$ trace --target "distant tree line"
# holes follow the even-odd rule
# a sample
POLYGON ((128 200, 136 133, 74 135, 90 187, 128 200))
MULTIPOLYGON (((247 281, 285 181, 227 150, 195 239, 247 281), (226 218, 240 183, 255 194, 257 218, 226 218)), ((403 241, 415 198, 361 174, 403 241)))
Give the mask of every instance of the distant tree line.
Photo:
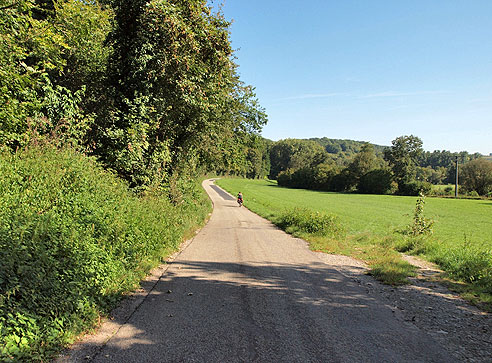
POLYGON ((392 141, 392 147, 385 147, 357 141, 322 138, 305 140, 299 139, 289 139, 281 140, 273 144, 270 149, 271 170, 269 176, 278 181, 279 185, 288 187, 330 191, 384 194, 417 195, 421 190, 429 194, 432 184, 453 184, 455 180, 457 158, 460 165, 460 183, 463 191, 480 195, 486 195, 492 192, 492 163, 484 159, 479 153, 471 154, 465 152, 453 153, 446 151, 423 152, 421 138, 411 135, 399 137, 392 141))
POLYGON ((214 171, 251 177, 261 177, 268 174, 269 166, 266 141, 258 135, 268 119, 259 103, 252 87, 244 84, 239 78, 229 37, 229 24, 220 12, 213 12, 205 0, 0 0, 0 146, 14 151, 34 143, 48 142, 59 147, 69 146, 95 157, 107 167, 129 182, 132 188, 142 190, 152 185, 169 186, 177 178, 198 171, 214 171))

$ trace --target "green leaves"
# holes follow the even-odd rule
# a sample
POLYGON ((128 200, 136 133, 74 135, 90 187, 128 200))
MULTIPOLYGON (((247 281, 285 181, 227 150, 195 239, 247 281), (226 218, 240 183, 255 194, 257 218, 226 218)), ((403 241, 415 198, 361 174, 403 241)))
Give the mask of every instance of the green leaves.
POLYGON ((492 192, 492 164, 489 160, 481 159, 475 159, 463 165, 461 169, 461 179, 464 189, 469 192, 475 191, 479 195, 485 195, 492 192))
POLYGON ((392 141, 393 146, 389 149, 386 149, 384 153, 384 157, 392 169, 396 181, 401 189, 403 185, 415 180, 417 166, 418 166, 419 159, 423 152, 421 139, 412 135, 407 136, 402 136, 397 138, 392 141))
POLYGON ((430 219, 424 217, 424 213, 425 197, 423 193, 420 193, 416 203, 412 226, 411 224, 410 229, 410 234, 414 236, 428 235, 433 233, 434 220, 430 219))
POLYGON ((46 355, 95 322, 98 315, 111 307, 123 291, 131 290, 151 267, 179 245, 186 230, 204 219, 208 204, 202 200, 193 183, 180 180, 176 181, 182 194, 180 206, 173 206, 165 196, 152 193, 139 197, 128 191, 128 185, 104 170, 92 160, 70 150, 58 151, 51 147, 37 147, 11 154, 7 152, 0 154, 0 360, 18 360, 46 355))
POLYGON ((220 13, 212 13, 204 0, 169 1, 117 0, 111 2, 111 9, 94 2, 81 2, 77 0, 38 2, 31 0, 12 2, 0 0, 0 6, 5 8, 0 17, 0 144, 14 150, 34 142, 47 141, 58 146, 69 144, 93 153, 109 167, 130 182, 131 187, 141 190, 155 184, 169 184, 171 176, 186 167, 224 170, 251 175, 264 175, 264 148, 260 145, 262 157, 254 156, 254 139, 266 122, 266 114, 259 104, 253 88, 242 83, 237 75, 229 35, 229 24, 220 13), (236 170, 235 165, 249 164, 236 170))
POLYGON ((229 25, 220 14, 212 14, 205 1, 170 1, 154 0, 149 2, 120 0, 114 3, 116 25, 109 37, 113 51, 110 57, 108 76, 114 96, 114 109, 98 120, 97 152, 107 164, 112 166, 135 186, 148 185, 156 179, 169 181, 174 173, 182 171, 185 165, 193 169, 200 165, 209 170, 218 168, 236 173, 245 171, 234 170, 233 166, 242 164, 236 157, 247 153, 249 135, 258 133, 266 122, 266 115, 258 103, 252 87, 244 86, 236 73, 236 66, 232 61, 232 51, 228 30, 229 25), (129 144, 138 155, 139 162, 129 162, 127 149, 129 144))
POLYGON ((277 142, 273 145, 270 152, 271 168, 270 177, 276 179, 280 172, 285 171, 289 169, 296 170, 303 168, 313 168, 327 161, 328 156, 323 147, 314 141, 290 139, 285 139, 277 142))
MULTIPOLYGON (((105 12, 101 10, 96 22, 88 9, 92 9, 92 15, 100 10, 96 5, 83 4, 75 0, 55 3, 55 8, 49 11, 39 8, 34 1, 26 0, 12 2, 9 7, 7 1, 1 0, 0 4, 7 7, 0 15, 0 143, 13 149, 27 145, 35 137, 39 142, 39 137, 50 133, 55 128, 64 129, 64 140, 70 139, 74 145, 86 143, 87 123, 91 122, 90 111, 81 109, 82 104, 88 104, 82 94, 89 84, 90 95, 93 96, 94 78, 101 82, 101 75, 94 77, 96 73, 88 64, 100 68, 105 59, 104 52, 100 55, 105 36, 104 31, 109 23, 107 17, 103 21, 105 12), (82 123, 85 127, 79 127, 77 123, 82 123)), ((56 134, 61 135, 62 130, 58 130, 56 134)))

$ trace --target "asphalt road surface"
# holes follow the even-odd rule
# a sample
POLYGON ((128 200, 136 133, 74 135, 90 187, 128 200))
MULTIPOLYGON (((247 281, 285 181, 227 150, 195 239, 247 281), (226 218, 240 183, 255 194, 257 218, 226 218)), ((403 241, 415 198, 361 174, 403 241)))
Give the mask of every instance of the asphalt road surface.
POLYGON ((368 294, 366 290, 335 266, 327 263, 316 253, 310 251, 305 242, 291 237, 243 207, 238 207, 235 198, 205 180, 204 187, 214 204, 214 211, 209 222, 172 263, 131 316, 106 343, 98 347, 95 355, 84 359, 96 362, 449 362, 454 360, 441 345, 425 332, 406 322, 374 295, 368 294))

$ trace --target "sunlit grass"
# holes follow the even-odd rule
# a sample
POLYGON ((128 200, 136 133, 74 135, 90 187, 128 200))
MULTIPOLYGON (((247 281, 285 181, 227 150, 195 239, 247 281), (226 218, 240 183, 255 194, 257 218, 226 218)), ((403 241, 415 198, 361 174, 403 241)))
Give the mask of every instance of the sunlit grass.
MULTIPOLYGON (((346 226, 350 233, 372 232, 378 234, 388 234, 409 224, 415 207, 416 197, 377 195, 350 194, 326 192, 320 192, 298 189, 289 189, 276 186, 276 182, 261 180, 233 179, 222 179, 216 182, 226 189, 235 192, 241 190, 244 196, 246 205, 256 209, 266 215, 275 213, 274 211, 292 208, 301 205, 319 211, 336 214, 346 226)), ((434 231, 435 238, 445 241, 447 245, 461 245, 465 237, 473 244, 486 244, 492 249, 492 200, 475 200, 436 198, 427 198, 425 206, 425 216, 435 220, 434 231)))

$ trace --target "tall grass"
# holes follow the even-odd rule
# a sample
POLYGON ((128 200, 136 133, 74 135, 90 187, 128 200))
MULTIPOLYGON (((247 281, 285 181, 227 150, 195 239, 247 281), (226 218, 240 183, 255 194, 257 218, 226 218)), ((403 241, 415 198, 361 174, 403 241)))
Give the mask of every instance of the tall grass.
POLYGON ((290 233, 306 233, 321 236, 340 237, 344 235, 345 229, 339 221, 338 217, 334 215, 329 215, 315 211, 312 211, 306 208, 293 208, 295 209, 285 211, 281 213, 275 223, 290 233))
POLYGON ((44 360, 79 333, 93 326, 100 314, 108 311, 125 291, 132 290, 146 273, 179 245, 186 231, 204 220, 209 205, 204 197, 191 199, 179 206, 172 205, 165 197, 154 194, 139 197, 129 192, 126 184, 112 174, 105 171, 93 160, 69 150, 58 151, 48 147, 21 151, 15 154, 5 153, 0 155, 0 361, 44 360))

